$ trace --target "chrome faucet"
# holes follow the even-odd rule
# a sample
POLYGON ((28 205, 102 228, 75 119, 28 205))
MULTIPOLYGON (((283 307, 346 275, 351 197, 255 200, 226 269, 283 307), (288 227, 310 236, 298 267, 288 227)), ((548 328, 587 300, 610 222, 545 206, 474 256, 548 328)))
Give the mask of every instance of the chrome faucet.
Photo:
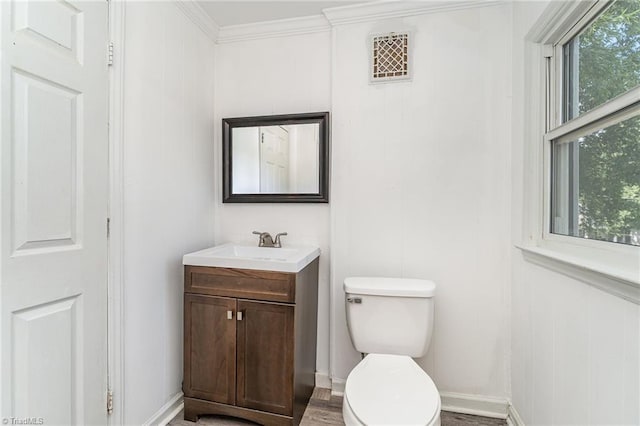
POLYGON ((273 240, 272 236, 267 232, 253 231, 253 234, 259 235, 259 247, 265 247, 280 248, 282 247, 281 240, 281 236, 285 236, 288 235, 286 232, 277 234, 273 240))

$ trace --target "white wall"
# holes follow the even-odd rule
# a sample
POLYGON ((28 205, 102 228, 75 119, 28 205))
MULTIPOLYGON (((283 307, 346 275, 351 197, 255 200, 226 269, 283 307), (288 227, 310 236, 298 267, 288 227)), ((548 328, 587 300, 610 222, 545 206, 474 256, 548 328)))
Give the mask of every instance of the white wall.
POLYGON ((320 284, 318 371, 325 373, 329 367, 329 315, 332 322, 331 347, 331 376, 342 381, 360 357, 352 348, 345 325, 342 285, 345 276, 363 274, 431 278, 438 283, 436 323, 431 352, 421 362, 442 390, 486 396, 508 396, 508 331, 507 320, 510 226, 509 146, 510 44, 510 8, 500 6, 411 17, 399 22, 335 26, 333 47, 329 33, 304 35, 221 44, 216 49, 216 123, 227 117, 328 110, 332 111, 332 191, 330 205, 249 205, 219 204, 216 213, 216 244, 228 241, 253 241, 251 230, 289 231, 287 241, 318 244, 322 249, 320 284), (412 82, 372 86, 368 84, 366 36, 382 26, 396 28, 415 28, 415 76, 412 82), (332 309, 328 307, 329 229, 332 233, 332 309), (329 227, 329 207, 333 219, 329 227))
POLYGON ((318 165, 319 151, 319 124, 308 124, 306 125, 291 126, 294 128, 293 136, 290 141, 292 154, 290 159, 296 166, 291 168, 291 174, 293 178, 293 183, 291 186, 292 192, 301 193, 315 193, 319 191, 319 169, 318 165))
POLYGON ((328 373, 329 343, 328 330, 329 317, 329 204, 222 204, 221 160, 221 122, 222 118, 294 113, 326 111, 330 110, 330 34, 325 32, 312 34, 221 44, 216 47, 216 106, 215 110, 216 136, 215 152, 218 156, 215 173, 216 207, 216 244, 232 241, 257 244, 257 237, 250 233, 255 230, 274 233, 287 231, 289 236, 283 238, 283 244, 311 244, 321 247, 319 282, 319 302, 317 368, 321 373, 328 373))
POLYGON ((560 425, 572 424, 587 425, 640 425, 639 359, 640 323, 640 310, 638 306, 583 283, 528 263, 514 255, 514 270, 512 320, 512 402, 526 425, 560 425))
POLYGON ((233 193, 260 193, 260 142, 259 127, 237 127, 233 131, 232 157, 234 160, 232 171, 233 193))
MULTIPOLYGON (((584 283, 526 262, 517 249, 512 249, 513 265, 511 310, 512 338, 511 373, 512 403, 526 425, 605 424, 609 425, 640 424, 640 306, 603 292, 584 283)), ((515 2, 513 8, 513 174, 513 201, 512 216, 514 243, 519 241, 523 218, 523 189, 524 131, 526 119, 524 115, 525 93, 524 36, 546 6, 546 2, 515 2)))
POLYGON ((509 338, 508 317, 510 214, 510 6, 496 6, 435 13, 395 21, 335 26, 333 90, 332 213, 332 274, 333 310, 331 373, 334 379, 344 379, 359 358, 349 339, 345 322, 342 283, 346 276, 369 275, 426 278, 437 282, 434 335, 428 355, 420 361, 441 391, 506 398, 509 391, 509 338), (372 85, 368 83, 367 35, 371 32, 414 29, 414 76, 412 82, 372 85))
POLYGON ((181 258, 182 254, 213 245, 214 206, 213 85, 213 43, 172 3, 129 2, 126 6, 124 133, 124 309, 125 346, 124 377, 124 424, 138 425, 150 419, 164 404, 181 391, 182 372, 183 276, 181 258))

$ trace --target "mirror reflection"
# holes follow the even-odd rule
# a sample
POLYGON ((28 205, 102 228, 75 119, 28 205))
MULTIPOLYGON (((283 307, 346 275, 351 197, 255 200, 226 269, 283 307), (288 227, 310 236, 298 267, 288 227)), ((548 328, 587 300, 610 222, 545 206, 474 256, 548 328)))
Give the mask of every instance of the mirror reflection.
POLYGON ((306 113, 249 117, 227 118, 222 119, 223 203, 327 203, 329 199, 329 157, 330 153, 329 138, 329 112, 313 112, 306 113))
POLYGON ((231 148, 233 161, 232 176, 232 194, 299 194, 319 192, 319 123, 273 125, 246 127, 236 127, 231 129, 233 143, 231 148))

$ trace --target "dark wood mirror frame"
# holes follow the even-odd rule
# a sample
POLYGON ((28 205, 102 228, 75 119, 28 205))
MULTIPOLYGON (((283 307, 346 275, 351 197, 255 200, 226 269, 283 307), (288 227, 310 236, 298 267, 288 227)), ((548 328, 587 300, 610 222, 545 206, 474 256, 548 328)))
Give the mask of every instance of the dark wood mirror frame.
POLYGON ((328 203, 329 197, 330 130, 329 112, 318 112, 314 113, 293 114, 222 119, 223 143, 223 203, 328 203), (246 194, 235 194, 231 191, 233 187, 232 176, 232 128, 247 127, 304 124, 319 123, 319 160, 318 164, 319 176, 319 193, 289 193, 267 194, 254 193, 246 194))

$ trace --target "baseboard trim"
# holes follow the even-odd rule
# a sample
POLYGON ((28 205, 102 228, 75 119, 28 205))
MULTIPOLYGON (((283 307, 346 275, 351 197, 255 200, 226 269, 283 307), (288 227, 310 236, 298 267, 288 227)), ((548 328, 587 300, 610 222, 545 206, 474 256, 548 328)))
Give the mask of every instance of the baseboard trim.
POLYGON ((510 404, 508 410, 507 425, 510 426, 525 426, 525 424, 516 409, 512 404, 510 404))
POLYGON ((320 372, 316 372, 315 375, 315 386, 319 388, 330 389, 332 388, 331 380, 327 373, 320 372))
POLYGON ((452 412, 502 419, 508 419, 508 411, 510 406, 509 401, 505 398, 489 397, 456 393, 448 392, 441 392, 442 410, 452 412))
POLYGON ((183 394, 184 393, 180 392, 175 395, 163 406, 148 420, 144 422, 144 426, 165 426, 183 409, 184 405, 183 394))
POLYGON ((331 394, 335 396, 340 396, 344 395, 346 380, 333 378, 332 380, 331 378, 331 394))

